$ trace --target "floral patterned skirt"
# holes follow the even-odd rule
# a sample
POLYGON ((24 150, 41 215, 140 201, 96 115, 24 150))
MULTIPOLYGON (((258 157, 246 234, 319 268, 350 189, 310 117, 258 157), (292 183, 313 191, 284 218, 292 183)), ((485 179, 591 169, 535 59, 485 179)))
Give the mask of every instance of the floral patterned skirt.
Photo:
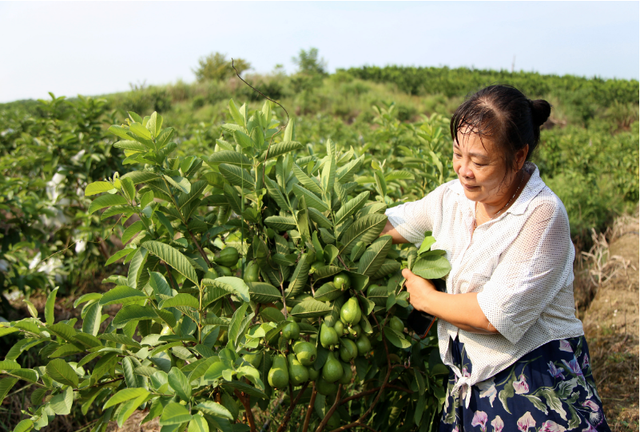
MULTIPOLYGON (((452 390, 457 380, 455 374, 451 372, 439 432, 481 431, 486 432, 514 431, 530 432, 575 431, 579 432, 610 431, 604 416, 602 405, 596 390, 590 367, 588 349, 585 337, 581 337, 552 341, 524 356, 513 365, 489 379, 472 386, 469 408, 465 409, 465 403, 459 392, 452 394, 452 390)), ((466 369, 470 374, 472 366, 466 355, 463 343, 451 341, 453 360, 460 370, 466 369)))

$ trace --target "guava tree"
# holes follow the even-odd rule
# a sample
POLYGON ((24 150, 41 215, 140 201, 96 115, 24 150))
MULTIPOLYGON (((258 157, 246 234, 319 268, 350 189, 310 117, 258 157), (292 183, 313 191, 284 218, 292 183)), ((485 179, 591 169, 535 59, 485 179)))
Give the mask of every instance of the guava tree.
MULTIPOLYGON (((359 428, 374 430, 431 430, 444 395, 443 380, 446 369, 440 362, 434 335, 419 340, 403 324, 411 308, 398 271, 406 265, 425 278, 445 277, 450 268, 442 251, 432 250, 433 237, 427 236, 421 248, 393 246, 390 236, 380 236, 387 219, 384 212, 390 202, 371 185, 354 181, 354 176, 363 174, 365 155, 352 148, 345 151, 328 139, 322 153, 296 141, 293 120, 282 129, 269 101, 258 111, 228 103, 232 121, 224 125, 224 132, 209 155, 172 156, 177 146, 158 113, 143 118, 131 112, 125 124, 108 129, 121 139, 114 146, 125 150, 123 164, 135 166, 136 170, 87 185, 85 196, 96 196, 88 211, 108 223, 123 223, 122 248, 107 261, 128 263, 128 274, 110 276, 105 282, 116 285, 105 293, 86 293, 73 304, 81 309, 80 319, 56 321, 54 314, 55 290, 49 294, 43 320, 38 315, 0 326, 0 335, 18 334, 22 336, 0 363, 0 400, 21 380, 36 388, 17 431, 41 430, 56 415, 69 415, 75 407, 94 416, 93 431, 103 431, 111 419, 122 425, 135 410, 146 410, 145 422, 159 417, 163 432, 176 431, 340 430, 359 428), (37 353, 41 366, 21 368, 20 355, 30 349, 37 353)), ((394 181, 393 172, 380 172, 377 183, 394 181)))

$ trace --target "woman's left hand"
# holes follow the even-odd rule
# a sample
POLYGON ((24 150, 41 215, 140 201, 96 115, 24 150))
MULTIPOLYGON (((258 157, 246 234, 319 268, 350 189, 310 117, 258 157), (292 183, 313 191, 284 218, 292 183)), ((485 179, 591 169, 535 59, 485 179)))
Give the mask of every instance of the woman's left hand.
POLYGON ((425 311, 428 306, 428 296, 433 292, 438 292, 435 286, 432 282, 414 274, 409 269, 405 269, 402 271, 402 275, 406 280, 405 285, 410 295, 409 300, 415 309, 422 311, 425 311))

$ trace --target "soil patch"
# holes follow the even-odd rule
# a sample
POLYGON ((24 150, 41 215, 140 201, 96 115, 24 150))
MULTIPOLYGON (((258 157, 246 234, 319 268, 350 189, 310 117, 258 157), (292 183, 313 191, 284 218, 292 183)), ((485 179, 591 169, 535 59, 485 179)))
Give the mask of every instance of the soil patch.
POLYGON ((638 217, 637 213, 633 216, 626 216, 618 219, 606 236, 600 236, 590 252, 591 256, 583 255, 590 263, 588 276, 597 283, 593 299, 583 315, 585 334, 589 344, 593 372, 599 394, 603 402, 606 416, 612 431, 638 431, 640 426, 639 419, 638 372, 640 367, 639 360, 639 256, 638 217))

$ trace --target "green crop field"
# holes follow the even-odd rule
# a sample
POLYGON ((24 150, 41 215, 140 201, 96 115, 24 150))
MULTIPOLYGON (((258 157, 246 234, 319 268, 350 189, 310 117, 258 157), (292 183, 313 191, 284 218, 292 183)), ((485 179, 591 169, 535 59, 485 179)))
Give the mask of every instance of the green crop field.
POLYGON ((407 266, 430 280, 445 277, 450 267, 428 234, 422 247, 392 245, 389 236, 380 237, 387 208, 419 198, 454 177, 448 119, 466 95, 492 83, 512 84, 532 98, 545 98, 554 106, 534 159, 544 180, 566 205, 577 250, 589 250, 593 231, 604 232, 616 216, 633 211, 638 203, 638 81, 445 68, 362 67, 326 73, 314 52, 301 52, 297 74, 242 75, 250 86, 235 77, 228 65, 214 67, 220 56, 201 61, 194 84, 179 82, 162 86, 135 85, 129 92, 92 97, 60 97, 0 104, 0 302, 0 337, 0 393, 2 430, 105 430, 112 419, 121 426, 136 410, 144 410, 146 421, 158 421, 163 431, 292 431, 360 429, 415 431, 433 431, 443 398, 446 368, 440 363, 435 333, 421 341, 403 323, 410 309, 398 270, 407 266))

